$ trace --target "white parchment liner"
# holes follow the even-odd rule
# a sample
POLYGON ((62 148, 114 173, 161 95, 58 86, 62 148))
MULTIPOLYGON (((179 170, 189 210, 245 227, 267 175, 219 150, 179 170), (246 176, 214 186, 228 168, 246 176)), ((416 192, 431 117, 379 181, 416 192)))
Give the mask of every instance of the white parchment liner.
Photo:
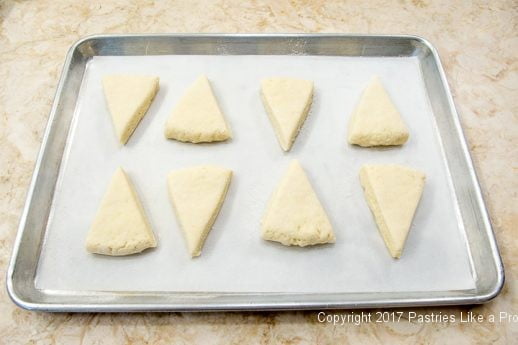
POLYGON ((360 58, 293 56, 138 56, 134 57, 95 57, 88 64, 80 94, 69 144, 66 151, 36 278, 36 287, 42 289, 89 291, 325 292, 454 290, 475 288, 468 255, 434 121, 416 58, 360 58), (335 244, 305 248, 287 247, 260 239, 260 221, 267 202, 290 160, 296 158, 301 161, 333 224, 337 240, 335 244), (402 258, 396 261, 390 257, 364 199, 358 176, 359 167, 365 163, 400 163, 422 170, 427 174, 425 189, 402 258), (84 244, 86 234, 110 179, 117 166, 122 166, 133 180, 158 240, 158 247, 138 255, 123 257, 106 257, 87 253, 84 244), (170 170, 208 162, 233 169, 234 176, 224 205, 199 258, 190 259, 168 198, 166 176, 170 170), (164 124, 172 108, 189 84, 200 74, 207 74, 235 137, 224 143, 194 145, 167 140, 163 136, 164 124), (363 89, 374 74, 379 75, 410 129, 410 140, 402 148, 372 149, 353 147, 346 144, 346 128, 353 109, 363 89), (282 153, 259 97, 260 78, 280 75, 311 79, 315 84, 315 96, 311 112, 291 152, 282 153), (160 76, 160 92, 126 146, 119 147, 106 106, 100 80, 107 73, 133 73, 160 76))

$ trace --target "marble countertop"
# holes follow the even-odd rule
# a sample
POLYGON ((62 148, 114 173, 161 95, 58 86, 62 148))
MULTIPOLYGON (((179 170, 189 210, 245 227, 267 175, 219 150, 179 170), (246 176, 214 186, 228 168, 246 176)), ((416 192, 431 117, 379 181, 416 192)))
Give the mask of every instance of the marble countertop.
POLYGON ((502 312, 518 315, 518 214, 517 210, 518 172, 518 7, 515 1, 431 1, 427 0, 397 1, 282 0, 154 1, 95 0, 82 2, 61 0, 21 1, 3 0, 0 4, 0 284, 5 287, 5 275, 21 211, 66 52, 70 45, 82 36, 98 33, 216 32, 320 32, 402 34, 415 34, 429 39, 438 48, 457 105, 500 248, 506 271, 506 281, 503 291, 495 300, 481 306, 405 309, 404 322, 372 323, 335 325, 318 321, 317 312, 212 313, 119 314, 52 314, 29 312, 16 307, 9 298, 4 288, 0 289, 0 344, 80 344, 139 343, 163 344, 192 342, 207 344, 275 343, 284 344, 368 343, 379 344, 402 342, 423 344, 434 343, 476 344, 481 343, 511 344, 518 339, 518 322, 447 323, 443 322, 422 323, 405 321, 410 310, 421 314, 442 313, 460 316, 472 312, 485 317, 502 312))

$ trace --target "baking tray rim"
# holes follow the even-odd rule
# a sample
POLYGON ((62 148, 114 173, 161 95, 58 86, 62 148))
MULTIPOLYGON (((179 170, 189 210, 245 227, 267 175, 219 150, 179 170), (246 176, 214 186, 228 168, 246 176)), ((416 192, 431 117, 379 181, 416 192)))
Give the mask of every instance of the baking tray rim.
MULTIPOLYGON (((502 260, 474 166, 460 121, 438 52, 430 41, 418 35, 401 34, 395 35, 386 34, 298 33, 249 34, 245 33, 230 34, 226 33, 158 33, 156 34, 95 34, 82 37, 73 44, 67 52, 42 140, 27 193, 6 275, 6 285, 9 297, 18 306, 26 310, 54 312, 132 312, 155 311, 204 311, 291 310, 342 309, 435 306, 470 304, 479 304, 487 302, 499 295, 505 282, 505 273, 502 260), (155 38, 153 37, 200 38, 294 38, 298 39, 311 37, 318 38, 330 38, 335 37, 356 39, 367 38, 405 39, 417 41, 429 50, 436 64, 441 82, 445 92, 455 128, 459 135, 459 141, 468 169, 470 180, 473 184, 477 204, 482 206, 481 213, 491 250, 493 261, 496 267, 494 284, 485 293, 462 296, 451 296, 426 298, 378 299, 326 303, 322 302, 289 302, 273 301, 257 303, 251 302, 225 303, 207 303, 200 300, 200 303, 118 303, 106 304, 33 302, 21 295, 16 289, 14 279, 17 259, 27 219, 41 167, 45 150, 49 140, 52 127, 61 96, 69 73, 73 55, 84 43, 92 40, 126 38, 155 38)), ((213 293, 214 296, 229 295, 246 295, 248 294, 213 293)), ((284 294, 268 293, 259 293, 263 296, 280 296, 284 294)), ((153 292, 141 292, 132 294, 138 296, 153 294, 153 292)), ((33 284, 31 292, 41 293, 33 284)), ((99 293, 93 292, 86 295, 93 296, 99 293)), ((178 294, 174 292, 163 292, 172 295, 178 294)), ((112 292, 111 296, 122 294, 112 292)), ((354 293, 341 293, 345 296, 354 293)))

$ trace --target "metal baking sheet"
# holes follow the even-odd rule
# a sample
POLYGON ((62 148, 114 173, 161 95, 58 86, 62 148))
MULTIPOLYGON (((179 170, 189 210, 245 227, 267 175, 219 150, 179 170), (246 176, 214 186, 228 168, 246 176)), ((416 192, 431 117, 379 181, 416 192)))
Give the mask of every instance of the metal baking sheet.
POLYGON ((138 36, 96 36, 81 40, 69 52, 31 187, 8 274, 8 289, 15 302, 28 309, 59 311, 88 311, 280 309, 397 306, 480 303, 497 295, 503 283, 503 269, 485 208, 440 63, 434 48, 422 38, 408 36, 285 35, 147 35, 138 36), (311 248, 290 248, 260 240, 259 222, 268 199, 289 161, 298 158, 306 169, 334 225, 337 243, 311 248), (389 257, 365 202, 358 179, 359 166, 365 163, 398 163, 416 167, 428 174, 425 190, 402 258, 396 261, 389 257), (115 167, 122 165, 133 179, 159 241, 158 248, 133 256, 113 258, 88 254, 84 249, 84 237, 115 167), (166 176, 171 169, 205 163, 219 164, 234 169, 234 177, 225 204, 199 258, 190 259, 167 197, 166 176), (166 140, 162 134, 165 120, 186 86, 200 74, 208 75, 235 137, 226 143, 195 145, 166 140), (401 148, 381 149, 354 148, 346 144, 345 133, 351 112, 371 75, 379 75, 410 128, 410 141, 401 148), (312 110, 291 152, 281 152, 258 96, 260 79, 276 74, 310 79, 315 82, 315 98, 312 110), (115 72, 159 75, 161 88, 148 113, 126 146, 118 147, 99 83, 102 75, 115 72))

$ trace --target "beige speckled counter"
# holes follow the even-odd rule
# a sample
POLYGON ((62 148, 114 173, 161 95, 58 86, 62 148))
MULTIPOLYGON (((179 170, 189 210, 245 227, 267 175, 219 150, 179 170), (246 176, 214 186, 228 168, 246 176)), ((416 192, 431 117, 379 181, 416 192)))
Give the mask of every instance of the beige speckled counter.
POLYGON ((4 1, 0 2, 0 281, 0 344, 99 344, 122 343, 169 344, 174 343, 227 344, 258 343, 301 344, 361 343, 386 344, 399 342, 424 344, 433 343, 473 344, 484 343, 516 343, 518 336, 518 322, 485 321, 480 323, 442 322, 421 323, 407 321, 408 312, 415 311, 419 314, 440 313, 459 317, 470 312, 486 317, 503 312, 518 314, 518 197, 518 4, 514 1, 339 1, 231 0, 209 1, 97 1, 4 1), (402 322, 333 325, 318 322, 317 312, 164 314, 49 314, 24 311, 11 302, 4 288, 6 270, 21 211, 62 65, 69 46, 80 37, 96 33, 129 33, 184 32, 318 32, 413 34, 427 38, 437 47, 444 64, 490 213, 506 269, 506 283, 500 296, 483 306, 406 310, 402 322))

